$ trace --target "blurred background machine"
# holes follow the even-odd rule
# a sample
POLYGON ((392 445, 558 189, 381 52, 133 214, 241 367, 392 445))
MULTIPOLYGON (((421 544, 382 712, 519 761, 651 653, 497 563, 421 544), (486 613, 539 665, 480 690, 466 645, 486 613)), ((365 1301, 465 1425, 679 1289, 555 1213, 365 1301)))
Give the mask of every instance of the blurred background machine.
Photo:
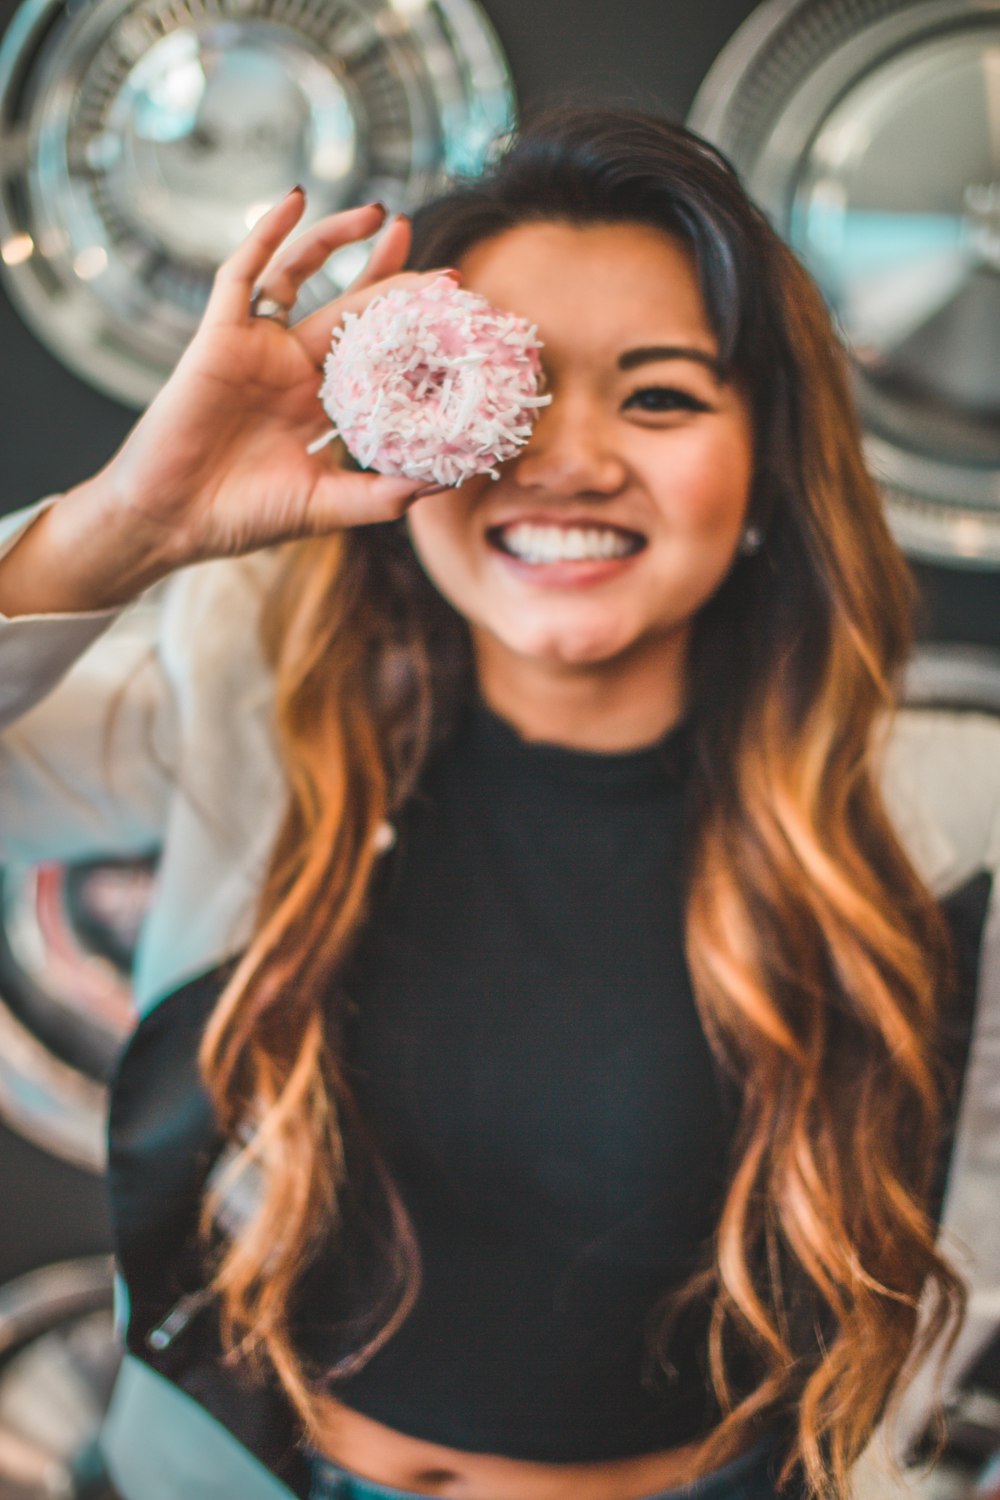
MULTIPOLYGON (((723 149, 778 229, 818 278, 849 350, 870 463, 882 484, 891 523, 922 587, 921 646, 908 677, 909 700, 1000 714, 1000 0, 717 0, 703 8, 678 0, 635 0, 617 16, 595 0, 57 0, 0 0, 0 500, 9 510, 72 483, 105 460, 163 381, 194 329, 216 267, 262 210, 298 181, 309 189, 309 217, 381 197, 393 211, 414 206, 451 171, 475 171, 524 111, 554 98, 625 103, 684 119, 723 149)), ((0 884, 0 1500, 105 1494, 91 1445, 114 1371, 102 1168, 105 1086, 130 1029, 129 958, 156 880, 156 850, 143 860, 3 869, 0 884)), ((1000 1474, 983 1469, 1000 1442, 1000 1351, 988 1352, 953 1418, 953 1456, 919 1492, 931 1499, 1000 1493, 1000 1474)), ((302 291, 301 311, 336 293, 360 269, 365 247, 348 246, 302 291)))

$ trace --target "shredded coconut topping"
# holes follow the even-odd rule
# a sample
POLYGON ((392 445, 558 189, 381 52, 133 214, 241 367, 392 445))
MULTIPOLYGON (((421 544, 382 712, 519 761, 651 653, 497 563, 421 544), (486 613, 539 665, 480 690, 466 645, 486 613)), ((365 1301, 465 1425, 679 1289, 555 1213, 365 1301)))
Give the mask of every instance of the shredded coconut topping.
POLYGON ((415 289, 395 288, 370 302, 361 314, 345 313, 325 362, 320 399, 334 427, 310 451, 339 436, 359 464, 382 473, 453 486, 480 472, 499 478, 495 464, 511 457, 530 438, 535 409, 548 404, 553 396, 537 394, 541 375, 536 324, 493 307, 484 297, 460 288, 447 276, 415 289))

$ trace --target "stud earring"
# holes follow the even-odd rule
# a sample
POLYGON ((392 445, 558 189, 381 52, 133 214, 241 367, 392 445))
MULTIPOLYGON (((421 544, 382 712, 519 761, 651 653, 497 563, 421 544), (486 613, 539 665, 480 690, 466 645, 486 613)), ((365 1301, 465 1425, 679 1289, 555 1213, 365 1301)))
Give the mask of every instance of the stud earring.
POLYGON ((741 534, 738 549, 743 555, 751 555, 759 549, 763 542, 763 531, 755 525, 748 525, 741 534))
POLYGON ((394 846, 397 836, 396 828, 391 822, 384 820, 376 827, 372 843, 375 854, 381 854, 386 852, 394 846))

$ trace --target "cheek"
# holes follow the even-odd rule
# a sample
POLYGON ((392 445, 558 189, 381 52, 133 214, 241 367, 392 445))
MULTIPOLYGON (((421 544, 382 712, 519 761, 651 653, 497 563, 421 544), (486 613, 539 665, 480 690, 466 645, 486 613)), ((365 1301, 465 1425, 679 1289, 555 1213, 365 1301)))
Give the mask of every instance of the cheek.
POLYGON ((407 529, 415 552, 425 571, 438 589, 452 604, 461 605, 471 584, 474 567, 473 540, 470 522, 470 498, 462 490, 446 492, 425 498, 414 505, 407 515, 407 529))
POLYGON ((672 527, 695 536, 727 538, 738 533, 748 502, 752 476, 752 456, 749 446, 738 433, 724 433, 709 442, 693 441, 689 444, 677 445, 672 453, 668 478, 659 480, 657 491, 663 514, 672 527))

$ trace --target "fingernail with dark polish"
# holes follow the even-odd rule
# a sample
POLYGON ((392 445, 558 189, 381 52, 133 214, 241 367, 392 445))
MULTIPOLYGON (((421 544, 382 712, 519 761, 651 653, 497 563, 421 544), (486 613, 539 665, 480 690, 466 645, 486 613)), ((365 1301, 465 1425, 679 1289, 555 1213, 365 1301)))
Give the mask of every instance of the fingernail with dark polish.
POLYGON ((365 207, 377 209, 380 211, 383 221, 388 215, 389 211, 387 206, 382 200, 374 200, 365 205, 365 207))
POLYGON ((296 193, 301 194, 304 198, 306 195, 306 188, 301 184, 297 184, 291 188, 286 196, 289 197, 296 193))

